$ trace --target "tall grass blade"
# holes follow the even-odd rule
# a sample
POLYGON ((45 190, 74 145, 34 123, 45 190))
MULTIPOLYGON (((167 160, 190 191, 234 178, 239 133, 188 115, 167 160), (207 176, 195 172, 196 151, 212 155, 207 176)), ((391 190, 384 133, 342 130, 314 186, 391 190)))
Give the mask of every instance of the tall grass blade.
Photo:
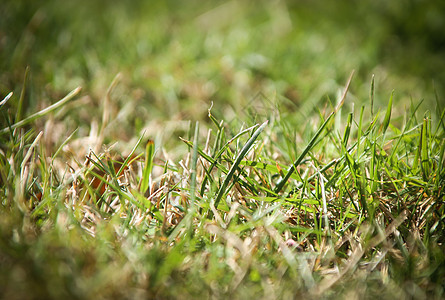
POLYGON ((443 167, 445 164, 445 155, 444 157, 445 149, 445 142, 442 142, 442 145, 439 154, 438 165, 437 172, 436 185, 436 189, 439 190, 439 186, 442 180, 442 176, 444 176, 443 174, 445 171, 443 167))
POLYGON ((11 125, 10 127, 4 128, 0 130, 0 134, 7 133, 10 129, 13 130, 17 128, 19 128, 31 122, 48 114, 58 108, 62 106, 79 94, 81 90, 81 87, 77 87, 77 88, 73 90, 63 98, 57 102, 40 111, 35 113, 28 117, 16 123, 11 125))
POLYGON ((191 206, 193 211, 195 207, 195 200, 196 196, 195 194, 196 188, 197 182, 196 184, 197 170, 198 150, 198 144, 199 126, 199 122, 196 122, 195 128, 194 141, 194 145, 192 154, 191 169, 191 174, 190 195, 190 200, 191 206))
MULTIPOLYGON (((258 126, 256 125, 251 127, 243 130, 237 134, 223 145, 216 154, 217 148, 220 144, 221 146, 222 141, 222 137, 224 133, 224 129, 222 126, 222 121, 221 123, 221 127, 219 127, 216 141, 215 142, 214 153, 213 158, 214 162, 211 162, 211 166, 208 168, 207 173, 210 173, 217 164, 218 161, 222 155, 228 148, 229 146, 232 142, 248 132, 249 132, 254 128, 258 126)), ((201 188, 200 194, 203 195, 205 188, 206 185, 208 180, 212 180, 211 179, 208 174, 203 181, 201 188)), ((218 124, 215 118, 214 124, 218 124)), ((208 116, 211 116, 210 112, 208 116)), ((227 170, 225 173, 227 174, 227 170)))
POLYGON ((25 165, 26 165, 28 161, 32 154, 35 147, 43 135, 43 131, 41 131, 34 140, 30 147, 29 148, 21 163, 20 169, 23 170, 25 165))
POLYGON ((342 142, 344 146, 346 149, 348 141, 350 133, 352 122, 353 113, 352 112, 348 115, 347 124, 344 133, 342 142))
POLYGON ((217 196, 215 200, 214 206, 217 208, 220 201, 223 196, 226 192, 226 188, 228 185, 239 165, 258 137, 268 123, 268 121, 266 121, 254 132, 252 136, 246 143, 241 150, 234 163, 228 173, 224 181, 220 187, 217 196))
POLYGON ((394 91, 394 89, 391 94, 390 98, 386 112, 384 120, 382 124, 382 133, 384 134, 386 131, 389 125, 391 116, 394 91))
POLYGON ((63 142, 57 149, 53 155, 52 155, 51 159, 51 163, 53 163, 55 159, 60 152, 63 148, 72 138, 78 130, 78 128, 74 130, 63 142))
POLYGON ((362 133, 363 120, 364 106, 362 106, 361 109, 360 113, 358 126, 357 133, 357 151, 356 149, 357 156, 359 156, 360 150, 361 139, 362 137, 363 131, 362 133))
POLYGON ((324 225, 325 231, 329 235, 330 235, 329 230, 329 223, 327 207, 326 193, 325 189, 325 185, 324 183, 326 179, 323 176, 317 168, 317 172, 319 177, 319 184, 320 182, 322 200, 323 218, 322 216, 323 221, 322 225, 324 225))
POLYGON ((290 167, 289 167, 287 172, 285 176, 281 178, 276 187, 275 188, 274 192, 278 194, 282 189, 291 176, 295 171, 296 166, 298 166, 304 158, 309 151, 314 147, 318 138, 321 134, 326 126, 334 115, 336 113, 332 112, 328 117, 321 126, 312 138, 306 147, 300 155, 290 167))
POLYGON ((428 119, 424 118, 423 124, 422 126, 420 139, 421 149, 420 156, 421 154, 421 166, 423 177, 423 178, 426 182, 430 174, 429 165, 428 143, 428 119))
POLYGON ((183 229, 188 232, 187 237, 191 239, 193 232, 192 233, 193 226, 192 228, 193 217, 195 212, 196 186, 197 185, 196 180, 197 167, 198 153, 201 154, 198 147, 199 124, 200 123, 196 122, 194 138, 193 147, 191 167, 191 174, 190 197, 190 204, 191 202, 190 210, 173 230, 168 237, 168 241, 171 242, 177 238, 180 234, 183 229))
POLYGON ((141 186, 140 190, 142 194, 145 194, 149 186, 149 180, 151 172, 153 167, 154 149, 154 144, 153 140, 149 140, 147 143, 146 147, 145 156, 145 163, 142 176, 141 186))
POLYGON ((371 117, 375 116, 374 115, 374 100, 375 84, 375 76, 376 75, 372 74, 371 83, 370 93, 371 107, 371 117))
POLYGON ((136 158, 133 156, 137 148, 140 144, 143 138, 143 134, 138 140, 133 148, 123 162, 117 173, 118 175, 122 174, 124 170, 130 162, 131 160, 131 162, 137 159, 140 155, 136 156, 136 158))
POLYGON ((27 86, 28 79, 29 75, 29 70, 30 70, 29 66, 27 67, 26 67, 23 85, 19 100, 16 116, 16 120, 21 120, 22 116, 23 105, 25 97, 27 86))

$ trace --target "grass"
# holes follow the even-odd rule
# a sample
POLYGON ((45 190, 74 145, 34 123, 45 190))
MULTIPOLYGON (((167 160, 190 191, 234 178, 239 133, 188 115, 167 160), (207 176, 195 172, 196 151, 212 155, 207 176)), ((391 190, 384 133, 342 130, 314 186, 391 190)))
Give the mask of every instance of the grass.
POLYGON ((304 6, 285 2, 210 2, 204 5, 193 1, 179 9, 175 0, 152 6, 142 1, 105 7, 101 1, 74 7, 49 1, 26 5, 10 0, 2 12, 1 84, 0 173, 0 294, 3 299, 224 298, 390 298, 405 299, 444 298, 445 259, 444 250, 445 112, 442 99, 442 73, 430 71, 443 63, 435 23, 422 23, 426 39, 416 43, 416 29, 403 24, 408 15, 422 19, 422 11, 435 11, 435 7, 425 4, 420 10, 413 1, 407 16, 395 7, 364 2, 363 6, 340 4, 338 9, 317 1, 304 6), (413 58, 410 66, 401 66, 391 61, 387 42, 401 58, 418 52, 427 60, 422 63, 413 58), (388 38, 393 35, 409 37, 400 41, 388 38), (349 26, 360 21, 365 27, 349 26), (16 26, 6 30, 8 21, 16 26))

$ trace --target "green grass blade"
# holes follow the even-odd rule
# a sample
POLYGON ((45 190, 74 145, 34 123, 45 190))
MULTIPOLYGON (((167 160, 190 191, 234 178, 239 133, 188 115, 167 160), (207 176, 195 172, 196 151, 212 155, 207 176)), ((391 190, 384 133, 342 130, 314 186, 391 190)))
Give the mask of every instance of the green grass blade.
POLYGON ((429 119, 425 118, 422 126, 420 139, 421 149, 420 156, 421 154, 421 166, 423 177, 423 178, 426 182, 430 174, 429 165, 428 143, 428 120, 429 119))
POLYGON ((352 122, 353 113, 351 113, 348 115, 347 124, 344 133, 342 142, 346 149, 350 133, 352 122))
POLYGON ((371 179, 372 179, 371 188, 371 193, 372 195, 375 191, 377 187, 378 173, 377 169, 378 171, 377 165, 378 167, 378 161, 376 151, 376 143, 373 143, 371 146, 371 155, 370 166, 369 170, 371 179))
POLYGON ((196 122, 195 128, 194 141, 194 145, 192 154, 191 169, 191 174, 190 195, 190 201, 193 213, 193 211, 195 207, 195 202, 196 194, 195 196, 196 186, 197 182, 196 181, 197 170, 198 150, 198 144, 199 126, 199 122, 196 122))
POLYGON ((53 163, 55 159, 60 152, 67 143, 71 140, 74 135, 78 130, 78 128, 74 130, 68 137, 58 148, 52 156, 51 159, 51 163, 53 163))
POLYGON ((323 219, 323 223, 325 230, 326 234, 327 232, 329 236, 330 235, 329 230, 329 223, 327 205, 326 194, 325 190, 325 186, 324 181, 326 180, 322 175, 320 171, 320 170, 317 169, 317 171, 319 178, 319 182, 321 189, 322 207, 323 213, 322 217, 323 219))
POLYGON ((370 96, 371 104, 371 119, 374 115, 374 100, 375 84, 375 77, 373 73, 371 80, 370 96))
POLYGON ((442 145, 440 149, 439 155, 437 172, 436 185, 436 189, 439 190, 439 186, 441 182, 442 174, 445 171, 443 167, 444 166, 445 158, 444 154, 445 152, 445 142, 442 142, 442 145))
POLYGON ((123 174, 124 169, 126 168, 128 164, 129 164, 141 156, 142 155, 137 155, 135 158, 133 155, 134 153, 141 142, 143 138, 143 134, 138 140, 135 145, 131 151, 125 159, 121 165, 117 173, 118 175, 123 174))
MULTIPOLYGON (((230 150, 229 146, 232 142, 253 129, 258 126, 256 125, 243 130, 236 135, 223 145, 221 149, 212 157, 206 154, 203 150, 198 147, 197 150, 200 156, 207 160, 211 165, 206 171, 206 176, 201 186, 201 196, 203 195, 207 181, 214 181, 208 176, 215 166, 216 167, 225 174, 228 174, 229 170, 220 163, 219 164, 218 160, 226 150, 230 150)), ((193 148, 195 144, 180 137, 183 142, 186 143, 188 147, 193 148)), ((250 184, 252 186, 251 180, 247 177, 246 179, 250 184)))
MULTIPOLYGON (((220 170, 227 175, 228 171, 222 164, 218 163, 215 159, 208 155, 201 149, 198 146, 198 150, 197 150, 200 156, 202 156, 202 157, 213 165, 213 164, 220 170)), ((178 138, 185 143, 188 147, 193 148, 194 146, 195 145, 191 142, 187 140, 180 137, 178 138)))
POLYGON ((223 121, 220 122, 220 124, 212 114, 211 111, 212 108, 213 106, 213 102, 211 107, 208 110, 208 116, 210 119, 218 129, 218 131, 221 131, 223 127, 222 128, 223 122, 223 121))
POLYGON ((48 114, 58 108, 62 106, 79 94, 81 90, 81 87, 77 87, 77 88, 73 90, 66 96, 57 102, 38 112, 33 114, 30 116, 16 123, 11 125, 10 127, 4 128, 0 130, 0 134, 7 133, 10 129, 11 128, 12 130, 23 126, 31 122, 48 114))
POLYGON ((142 194, 145 194, 149 186, 149 179, 153 166, 154 151, 155 147, 154 146, 154 142, 150 139, 147 143, 146 147, 145 156, 145 164, 144 166, 140 190, 142 194))
POLYGON ((357 156, 358 156, 360 152, 360 148, 361 140, 363 132, 362 133, 363 120, 364 106, 361 107, 361 108, 359 120, 357 132, 357 152, 356 150, 357 156))
MULTIPOLYGON (((188 146, 193 148, 192 149, 191 173, 190 194, 190 201, 191 205, 189 211, 169 235, 168 240, 170 242, 177 238, 183 228, 190 234, 187 234, 188 239, 192 239, 192 229, 193 217, 195 212, 196 186, 197 185, 196 180, 197 167, 198 153, 204 157, 205 153, 199 149, 198 144, 199 127, 199 123, 196 122, 194 137, 194 141, 192 143, 181 138, 180 139, 185 142, 188 146)), ((211 159, 208 155, 206 159, 209 160, 207 158, 211 159)))
POLYGON ((382 124, 382 133, 384 134, 386 131, 389 125, 391 117, 392 107, 394 91, 394 89, 391 94, 390 98, 386 112, 384 120, 382 124))
POLYGON ((252 136, 246 143, 241 150, 234 163, 228 173, 224 181, 220 187, 220 188, 216 197, 214 206, 217 208, 220 201, 223 196, 226 192, 226 188, 228 185, 239 165, 241 161, 246 155, 260 134, 268 123, 268 121, 266 121, 254 132, 252 136))
POLYGON ((26 67, 23 85, 19 100, 16 116, 16 120, 21 120, 22 116, 23 105, 25 97, 29 75, 29 70, 30 70, 29 66, 27 67, 26 67))
MULTIPOLYGON (((238 139, 241 136, 249 132, 256 127, 258 126, 256 125, 249 128, 243 130, 237 134, 223 145, 219 150, 217 153, 217 148, 222 142, 222 136, 224 132, 224 128, 219 126, 219 128, 216 141, 215 140, 215 145, 213 158, 214 162, 211 162, 211 165, 206 172, 210 174, 213 169, 222 155, 226 150, 229 150, 229 146, 233 141, 238 139)), ((207 182, 211 178, 207 175, 202 184, 200 194, 203 195, 207 182)), ((217 124, 216 119, 215 119, 214 123, 217 124)), ((221 121, 221 126, 222 126, 222 122, 221 121)), ((227 174, 227 170, 225 173, 227 174)), ((211 116, 210 113, 209 116, 211 116)))
POLYGON ((274 191, 276 192, 274 193, 278 193, 281 191, 285 184, 293 173, 294 173, 296 166, 298 166, 303 159, 306 155, 314 146, 315 145, 318 138, 320 136, 324 129, 331 119, 335 113, 331 113, 318 130, 312 138, 306 147, 297 159, 289 168, 286 175, 278 182, 276 187, 274 191))

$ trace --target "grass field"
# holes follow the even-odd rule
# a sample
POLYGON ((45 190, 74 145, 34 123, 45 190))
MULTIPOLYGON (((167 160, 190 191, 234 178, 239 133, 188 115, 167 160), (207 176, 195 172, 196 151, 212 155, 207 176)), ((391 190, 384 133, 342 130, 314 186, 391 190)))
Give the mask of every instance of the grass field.
POLYGON ((163 1, 73 1, 3 1, 0 9, 0 299, 243 299, 250 297, 261 299, 445 299, 445 208, 444 203, 445 165, 445 5, 431 1, 406 1, 398 3, 380 1, 338 2, 314 1, 163 1))

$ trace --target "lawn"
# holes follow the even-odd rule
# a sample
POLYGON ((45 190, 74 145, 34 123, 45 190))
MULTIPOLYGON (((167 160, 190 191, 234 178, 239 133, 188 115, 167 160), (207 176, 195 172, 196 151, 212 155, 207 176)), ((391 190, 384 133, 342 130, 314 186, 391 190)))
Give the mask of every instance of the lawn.
POLYGON ((0 299, 243 299, 313 299, 328 298, 375 299, 445 299, 445 213, 444 199, 445 169, 445 5, 439 2, 406 0, 399 3, 382 1, 204 1, 115 1, 11 1, 0 5, 0 299))

